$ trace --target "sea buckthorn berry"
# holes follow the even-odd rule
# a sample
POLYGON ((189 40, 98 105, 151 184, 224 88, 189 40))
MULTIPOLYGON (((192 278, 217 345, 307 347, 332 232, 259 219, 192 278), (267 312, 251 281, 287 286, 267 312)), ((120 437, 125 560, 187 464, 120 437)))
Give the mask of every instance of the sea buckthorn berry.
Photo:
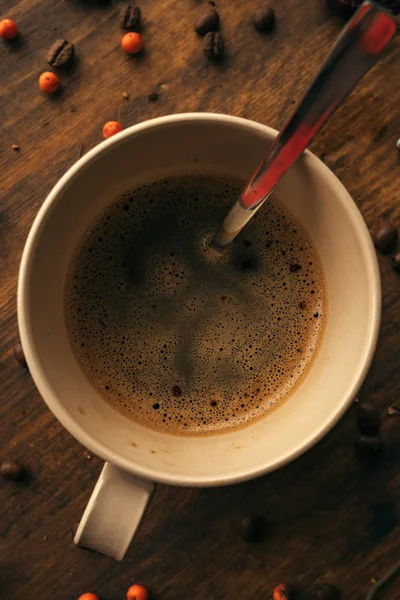
POLYGON ((18 33, 18 29, 16 24, 13 20, 9 19, 4 19, 0 21, 0 37, 7 40, 11 40, 15 38, 16 37, 18 33))
POLYGON ((106 140, 107 139, 122 131, 122 127, 120 123, 116 121, 108 121, 103 127, 103 136, 106 140))
POLYGON ((49 71, 50 72, 45 72, 40 75, 39 82, 39 86, 42 92, 49 94, 56 93, 60 86, 60 80, 56 74, 49 71))
POLYGON ((96 594, 92 593, 85 593, 79 597, 78 600, 99 600, 99 598, 96 594))
POLYGON ((142 38, 140 34, 136 32, 129 32, 122 37, 121 43, 122 49, 128 54, 136 54, 140 52, 143 47, 143 43, 142 38))
POLYGON ((148 600, 149 598, 149 594, 146 588, 141 585, 136 584, 130 587, 127 592, 127 600, 148 600))
POLYGON ((290 598, 290 587, 285 584, 281 584, 277 586, 276 586, 273 592, 273 600, 289 600, 290 598))

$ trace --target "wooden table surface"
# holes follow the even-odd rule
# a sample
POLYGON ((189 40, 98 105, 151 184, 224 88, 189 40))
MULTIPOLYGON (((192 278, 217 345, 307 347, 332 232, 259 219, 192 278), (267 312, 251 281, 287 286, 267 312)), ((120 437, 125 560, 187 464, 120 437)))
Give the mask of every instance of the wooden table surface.
MULTIPOLYGON (((280 127, 339 32, 342 23, 328 14, 324 0, 276 0, 277 26, 273 34, 265 37, 255 32, 250 21, 258 0, 218 0, 227 48, 226 60, 219 66, 207 62, 192 28, 199 0, 142 0, 146 55, 132 61, 120 49, 119 4, 58 0, 0 0, 0 18, 15 18, 22 35, 15 44, 0 44, 0 265, 1 390, 0 401, 0 460, 14 458, 28 466, 32 474, 29 484, 0 483, 0 597, 10 600, 73 600, 86 591, 96 591, 103 600, 123 599, 127 588, 135 580, 148 584, 157 600, 269 599, 273 586, 283 581, 296 584, 299 599, 311 598, 314 582, 327 581, 340 586, 345 600, 364 600, 372 578, 380 578, 400 557, 400 418, 387 416, 387 406, 400 401, 400 361, 398 332, 400 323, 400 277, 392 271, 389 257, 379 257, 383 288, 383 317, 379 347, 361 395, 381 408, 386 449, 383 460, 375 465, 359 463, 352 450, 356 429, 354 409, 350 409, 340 423, 319 445, 293 464, 257 481, 222 489, 183 489, 159 486, 139 534, 123 562, 74 547, 73 534, 103 464, 88 453, 58 423, 42 401, 28 373, 13 359, 12 348, 17 339, 16 298, 18 267, 25 239, 37 210, 59 177, 87 150, 100 142, 103 122, 117 117, 125 127, 156 116, 187 111, 225 112, 280 127), (74 69, 62 75, 62 93, 51 99, 40 94, 36 80, 45 67, 48 45, 61 36, 76 44, 77 61, 74 69), (245 544, 238 532, 240 519, 250 511, 266 515, 271 529, 266 541, 257 545, 245 544), (159 100, 150 102, 147 94, 155 88, 160 92, 159 100)), ((311 146, 347 186, 371 230, 384 219, 400 224, 400 155, 394 146, 400 135, 399 42, 398 38, 311 146)), ((383 600, 400 598, 398 585, 380 596, 383 600)))

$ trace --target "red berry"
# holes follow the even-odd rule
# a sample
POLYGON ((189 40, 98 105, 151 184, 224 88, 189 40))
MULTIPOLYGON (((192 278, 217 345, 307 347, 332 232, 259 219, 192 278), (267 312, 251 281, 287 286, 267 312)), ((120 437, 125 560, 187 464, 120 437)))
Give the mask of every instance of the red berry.
POLYGON ((39 82, 39 86, 41 90, 45 93, 50 94, 54 93, 58 90, 60 85, 60 81, 57 75, 49 71, 50 72, 45 72, 40 75, 39 82))
POLYGON ((0 23, 0 38, 11 40, 15 38, 17 36, 18 32, 17 26, 15 22, 13 20, 9 19, 3 19, 0 23))
POLYGON ((285 584, 281 584, 277 586, 276 586, 274 590, 273 591, 273 600, 289 600, 290 598, 290 591, 289 587, 285 584))
POLYGON ((135 32, 129 32, 122 37, 121 43, 122 49, 128 54, 136 54, 140 52, 143 48, 143 44, 142 39, 140 34, 135 32))
POLYGON ((116 121, 108 121, 103 127, 103 136, 106 140, 107 139, 118 133, 122 131, 122 127, 120 123, 116 121))
POLYGON ((148 592, 146 588, 140 585, 137 584, 130 587, 127 592, 127 600, 149 600, 149 596, 148 592))

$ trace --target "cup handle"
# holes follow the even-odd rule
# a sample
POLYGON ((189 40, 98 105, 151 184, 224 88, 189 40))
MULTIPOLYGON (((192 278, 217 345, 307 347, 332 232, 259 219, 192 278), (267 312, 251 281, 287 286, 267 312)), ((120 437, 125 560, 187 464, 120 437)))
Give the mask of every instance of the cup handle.
POLYGON ((75 544, 95 550, 119 560, 122 560, 141 522, 156 486, 153 482, 138 478, 124 471, 110 463, 106 462, 104 466, 82 517, 74 538, 75 544))

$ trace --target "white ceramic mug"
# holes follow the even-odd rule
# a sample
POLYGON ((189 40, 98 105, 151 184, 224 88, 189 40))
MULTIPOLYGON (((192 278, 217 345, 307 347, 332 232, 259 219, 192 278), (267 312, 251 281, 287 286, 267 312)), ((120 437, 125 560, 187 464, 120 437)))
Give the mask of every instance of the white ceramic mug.
POLYGON ((322 344, 306 377, 292 395, 273 412, 244 429, 203 438, 173 436, 150 430, 129 420, 103 400, 84 375, 71 349, 64 313, 64 289, 67 269, 84 233, 104 207, 121 193, 143 183, 165 175, 194 172, 215 173, 248 179, 265 153, 277 131, 247 120, 216 114, 183 114, 157 119, 134 126, 96 147, 69 170, 53 189, 40 210, 29 234, 21 264, 18 295, 18 319, 22 344, 31 374, 46 403, 67 430, 91 451, 107 461, 87 507, 75 537, 77 543, 121 559, 129 545, 153 492, 155 482, 191 486, 218 486, 242 481, 262 475, 291 461, 316 443, 341 417, 355 396, 367 372, 376 344, 380 319, 380 283, 375 253, 365 224, 355 204, 343 186, 326 166, 307 151, 281 182, 275 195, 301 223, 311 238, 322 262, 326 277, 328 292, 327 324, 322 344))

